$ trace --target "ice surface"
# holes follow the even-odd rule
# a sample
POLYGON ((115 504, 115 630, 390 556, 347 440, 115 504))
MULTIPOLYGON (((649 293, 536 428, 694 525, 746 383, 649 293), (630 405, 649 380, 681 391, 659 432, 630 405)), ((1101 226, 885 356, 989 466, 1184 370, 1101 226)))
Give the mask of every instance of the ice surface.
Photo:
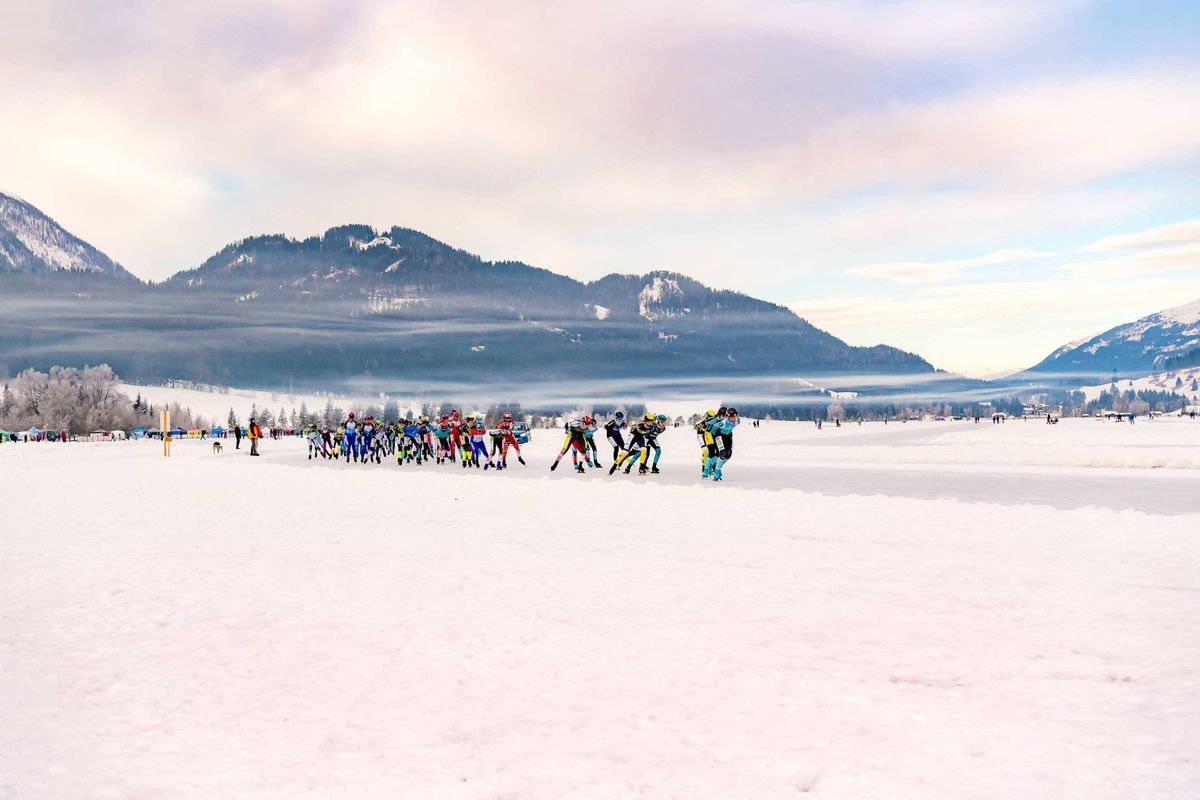
POLYGON ((801 424, 742 425, 723 486, 699 483, 697 447, 684 429, 664 436, 664 475, 639 479, 545 471, 561 436, 536 430, 527 470, 492 473, 307 462, 299 441, 265 442, 260 460, 231 449, 213 456, 208 442, 180 442, 168 462, 151 442, 0 446, 5 522, 0 541, 0 798, 120 798, 1195 798, 1199 790, 1200 666, 1200 471, 1194 467, 1200 423, 1174 419, 1127 423, 918 423, 815 428, 801 424))

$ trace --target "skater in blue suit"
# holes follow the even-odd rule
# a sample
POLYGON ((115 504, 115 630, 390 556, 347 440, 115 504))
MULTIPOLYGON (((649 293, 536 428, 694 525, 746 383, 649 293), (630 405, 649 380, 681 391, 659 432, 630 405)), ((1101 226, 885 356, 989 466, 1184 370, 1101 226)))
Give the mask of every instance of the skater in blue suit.
POLYGON ((349 412, 347 420, 343 423, 344 433, 344 451, 347 461, 353 459, 356 463, 359 457, 358 426, 354 412, 349 412))
POLYGON ((723 477, 723 467, 732 458, 733 442, 733 431, 740 421, 736 408, 730 407, 725 410, 723 415, 719 414, 713 422, 708 426, 713 436, 716 447, 716 455, 710 458, 706 466, 714 481, 721 481, 723 477))

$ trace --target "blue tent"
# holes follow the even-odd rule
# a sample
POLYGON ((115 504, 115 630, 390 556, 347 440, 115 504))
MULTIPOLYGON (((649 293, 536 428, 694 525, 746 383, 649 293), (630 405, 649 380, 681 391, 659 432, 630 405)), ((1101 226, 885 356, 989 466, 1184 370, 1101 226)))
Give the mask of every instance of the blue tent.
POLYGON ((216 436, 221 436, 225 434, 225 430, 222 426, 218 426, 211 429, 211 434, 209 435, 216 436))
POLYGON ((177 427, 171 429, 167 432, 170 436, 178 438, 186 435, 186 431, 184 429, 177 427))
POLYGON ((35 427, 32 427, 25 432, 31 436, 42 435, 44 432, 35 427))

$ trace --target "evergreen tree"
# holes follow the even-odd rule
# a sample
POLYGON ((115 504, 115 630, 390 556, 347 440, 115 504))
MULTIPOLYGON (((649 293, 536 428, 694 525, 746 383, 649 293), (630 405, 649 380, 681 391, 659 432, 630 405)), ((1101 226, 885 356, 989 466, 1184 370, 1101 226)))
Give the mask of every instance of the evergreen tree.
POLYGON ((233 408, 230 407, 226 422, 227 428, 228 430, 232 430, 240 425, 233 408))

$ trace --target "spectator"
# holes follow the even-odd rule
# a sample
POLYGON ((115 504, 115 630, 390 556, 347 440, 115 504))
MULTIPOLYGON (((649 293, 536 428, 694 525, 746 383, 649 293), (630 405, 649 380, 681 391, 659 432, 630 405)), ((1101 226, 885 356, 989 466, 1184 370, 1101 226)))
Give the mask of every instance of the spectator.
POLYGON ((240 444, 242 437, 240 423, 234 425, 233 429, 235 440, 235 450, 240 449, 240 444))
POLYGON ((262 436, 262 431, 253 417, 249 419, 247 434, 251 443, 251 450, 250 455, 255 456, 259 456, 258 449, 258 441, 262 436))

